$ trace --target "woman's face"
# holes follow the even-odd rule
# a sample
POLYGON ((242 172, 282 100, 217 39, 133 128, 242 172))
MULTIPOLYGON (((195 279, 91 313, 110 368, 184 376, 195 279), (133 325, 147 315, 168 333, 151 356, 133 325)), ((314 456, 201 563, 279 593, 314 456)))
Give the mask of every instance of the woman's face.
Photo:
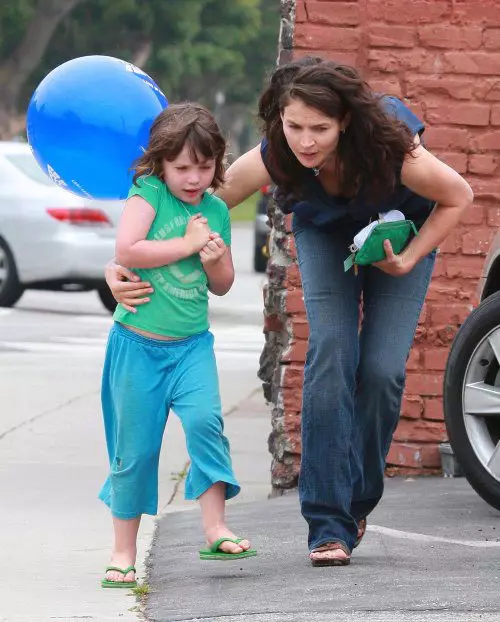
POLYGON ((322 166, 335 151, 337 147, 340 133, 344 126, 342 122, 321 112, 317 109, 307 105, 301 99, 292 99, 284 109, 281 115, 285 137, 290 148, 296 157, 303 166, 309 168, 317 168, 322 166))

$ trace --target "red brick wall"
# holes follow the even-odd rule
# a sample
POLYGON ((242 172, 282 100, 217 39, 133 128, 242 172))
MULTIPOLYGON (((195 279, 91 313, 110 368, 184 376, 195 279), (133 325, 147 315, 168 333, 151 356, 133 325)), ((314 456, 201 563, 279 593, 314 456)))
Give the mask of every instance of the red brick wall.
MULTIPOLYGON (((437 444, 446 439, 442 408, 442 378, 449 347, 458 328, 473 306, 485 253, 500 221, 500 181, 498 177, 500 155, 500 3, 493 0, 296 0, 292 55, 317 54, 354 65, 375 89, 401 97, 427 124, 425 139, 428 148, 469 180, 475 192, 475 203, 460 225, 441 246, 433 279, 420 320, 414 346, 408 363, 406 391, 401 419, 387 460, 391 471, 431 472, 440 466, 437 444)), ((283 479, 284 470, 296 472, 300 451, 299 428, 302 370, 307 344, 307 332, 297 266, 291 262, 282 281, 281 306, 267 305, 268 324, 274 331, 277 326, 288 335, 275 375, 274 420, 279 422, 280 432, 289 439, 277 444, 282 450, 274 452, 273 483, 279 488, 282 478, 286 485, 293 481, 291 472, 283 479)), ((271 283, 274 271, 279 273, 288 248, 293 259, 293 244, 287 223, 288 238, 278 233, 270 266, 271 283)), ((284 8, 293 12, 290 1, 284 0, 284 8)))

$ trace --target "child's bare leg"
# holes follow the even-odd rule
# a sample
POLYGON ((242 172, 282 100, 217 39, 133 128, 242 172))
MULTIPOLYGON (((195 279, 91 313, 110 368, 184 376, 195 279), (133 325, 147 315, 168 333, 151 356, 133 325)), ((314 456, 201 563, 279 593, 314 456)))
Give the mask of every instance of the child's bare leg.
MULTIPOLYGON (((110 565, 121 568, 125 568, 135 564, 137 551, 137 537, 141 516, 127 520, 119 519, 113 516, 114 540, 114 547, 110 565)), ((105 578, 110 581, 135 581, 135 573, 132 571, 124 575, 116 571, 108 571, 105 578)))
MULTIPOLYGON (((202 513, 203 527, 209 546, 222 537, 236 538, 235 534, 226 527, 225 520, 225 483, 221 482, 217 482, 202 495, 198 498, 202 513)), ((250 548, 250 542, 244 539, 239 545, 229 542, 222 543, 219 550, 230 553, 239 553, 250 548)))

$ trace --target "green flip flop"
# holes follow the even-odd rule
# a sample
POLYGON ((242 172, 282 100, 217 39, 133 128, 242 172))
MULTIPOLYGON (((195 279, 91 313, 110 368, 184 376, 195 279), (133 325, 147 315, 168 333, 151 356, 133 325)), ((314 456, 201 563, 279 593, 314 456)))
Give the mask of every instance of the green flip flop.
POLYGON ((249 549, 240 553, 231 553, 218 550, 223 542, 231 542, 238 545, 244 539, 234 539, 227 537, 222 537, 214 542, 208 549, 203 549, 199 551, 200 559, 205 560, 211 560, 226 561, 234 559, 240 559, 255 556, 257 555, 257 550, 253 549, 249 549))
MULTIPOLYGON (((101 586, 104 588, 114 588, 131 589, 137 586, 137 581, 111 581, 105 578, 101 582, 101 586)), ((120 573, 125 577, 128 573, 132 571, 136 574, 136 568, 132 565, 128 567, 123 569, 115 566, 108 566, 105 571, 106 573, 109 571, 116 571, 120 573)))

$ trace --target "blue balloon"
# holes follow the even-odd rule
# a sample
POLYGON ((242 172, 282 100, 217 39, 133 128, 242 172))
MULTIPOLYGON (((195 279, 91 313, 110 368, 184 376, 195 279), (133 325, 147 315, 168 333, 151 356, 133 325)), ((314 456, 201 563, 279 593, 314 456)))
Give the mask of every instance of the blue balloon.
POLYGON ((147 146, 151 124, 155 118, 168 104, 166 97, 151 77, 130 63, 109 56, 85 56, 68 61, 50 72, 35 90, 27 110, 27 137, 33 153, 40 166, 55 183, 80 196, 95 199, 124 199, 132 183, 133 172, 129 169, 147 146))

